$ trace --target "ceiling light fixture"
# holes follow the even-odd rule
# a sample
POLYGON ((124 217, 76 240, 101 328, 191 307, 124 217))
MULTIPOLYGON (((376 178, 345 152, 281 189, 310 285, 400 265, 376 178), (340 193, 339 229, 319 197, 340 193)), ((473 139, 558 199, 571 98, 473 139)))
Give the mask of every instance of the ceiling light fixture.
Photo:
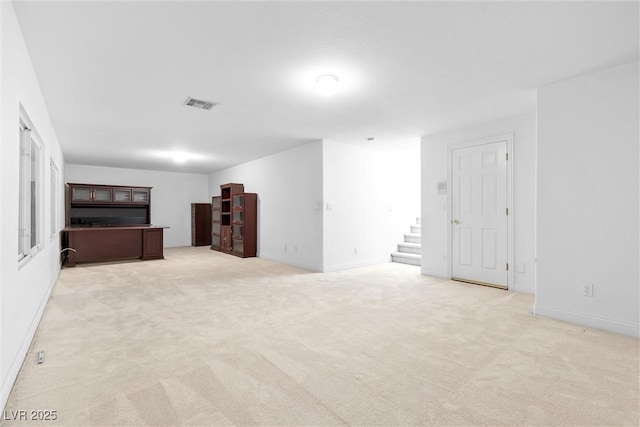
POLYGON ((196 153, 188 151, 184 149, 174 149, 172 150, 168 150, 154 151, 150 152, 156 157, 166 159, 179 164, 198 162, 208 160, 211 156, 196 153))
POLYGON ((173 160, 177 163, 184 163, 186 162, 188 158, 190 158, 189 154, 188 154, 184 152, 175 152, 172 154, 173 160))
POLYGON ((317 89, 319 93, 325 96, 329 96, 333 95, 337 92, 338 88, 339 80, 337 76, 333 75, 327 75, 321 75, 316 78, 316 83, 317 89))

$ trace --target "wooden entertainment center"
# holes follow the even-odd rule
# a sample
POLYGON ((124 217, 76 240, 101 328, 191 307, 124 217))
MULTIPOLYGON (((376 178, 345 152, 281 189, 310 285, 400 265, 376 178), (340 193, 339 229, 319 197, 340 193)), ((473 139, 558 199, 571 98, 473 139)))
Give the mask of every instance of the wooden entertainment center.
POLYGON ((66 252, 66 266, 74 266, 78 263, 136 259, 163 259, 163 232, 165 227, 150 224, 150 205, 151 187, 112 186, 68 183, 67 188, 66 227, 63 231, 63 252, 66 252))

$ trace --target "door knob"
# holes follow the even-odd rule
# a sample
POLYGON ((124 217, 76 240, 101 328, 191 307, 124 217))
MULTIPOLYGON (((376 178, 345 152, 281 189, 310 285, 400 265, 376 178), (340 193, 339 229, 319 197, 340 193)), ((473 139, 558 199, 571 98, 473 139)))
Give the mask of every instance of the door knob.
POLYGON ((456 219, 454 219, 453 222, 453 224, 457 224, 455 225, 459 224, 459 221, 456 219))

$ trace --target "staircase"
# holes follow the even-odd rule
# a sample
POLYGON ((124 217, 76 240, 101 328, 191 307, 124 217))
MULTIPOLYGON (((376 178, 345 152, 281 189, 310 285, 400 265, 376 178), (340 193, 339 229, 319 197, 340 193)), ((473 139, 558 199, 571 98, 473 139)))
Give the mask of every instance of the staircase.
POLYGON ((420 266, 421 264, 421 222, 420 218, 416 218, 416 224, 410 226, 410 233, 404 235, 404 242, 398 244, 398 251, 391 254, 392 262, 396 262, 401 263, 420 266))

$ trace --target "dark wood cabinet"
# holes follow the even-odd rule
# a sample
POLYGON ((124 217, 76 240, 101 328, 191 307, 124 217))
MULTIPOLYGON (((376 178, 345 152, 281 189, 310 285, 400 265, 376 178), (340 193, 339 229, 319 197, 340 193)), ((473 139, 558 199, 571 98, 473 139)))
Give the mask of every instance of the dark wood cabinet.
POLYGON ((150 225, 150 187, 115 186, 68 183, 67 190, 66 227, 62 233, 63 249, 67 257, 66 265, 70 266, 84 262, 100 262, 138 258, 143 260, 163 258, 163 227, 150 225))
POLYGON ((68 188, 67 217, 66 222, 68 226, 113 226, 150 224, 150 187, 137 187, 79 184, 69 183, 68 188))
POLYGON ((87 263, 134 259, 150 260, 151 259, 163 259, 163 227, 149 226, 113 227, 67 227, 63 231, 65 246, 72 249, 67 252, 66 266, 73 267, 78 263, 87 263))
POLYGON ((142 205, 149 205, 150 201, 150 187, 135 187, 81 184, 68 183, 70 203, 79 204, 110 204, 115 203, 119 204, 142 205))
POLYGON ((212 197, 211 244, 210 248, 242 257, 251 257, 256 256, 257 248, 257 193, 244 193, 244 186, 240 184, 223 184, 221 188, 221 195, 212 197))
POLYGON ((212 208, 210 203, 191 203, 191 225, 192 237, 191 242, 192 246, 200 246, 211 245, 212 227, 212 208))

